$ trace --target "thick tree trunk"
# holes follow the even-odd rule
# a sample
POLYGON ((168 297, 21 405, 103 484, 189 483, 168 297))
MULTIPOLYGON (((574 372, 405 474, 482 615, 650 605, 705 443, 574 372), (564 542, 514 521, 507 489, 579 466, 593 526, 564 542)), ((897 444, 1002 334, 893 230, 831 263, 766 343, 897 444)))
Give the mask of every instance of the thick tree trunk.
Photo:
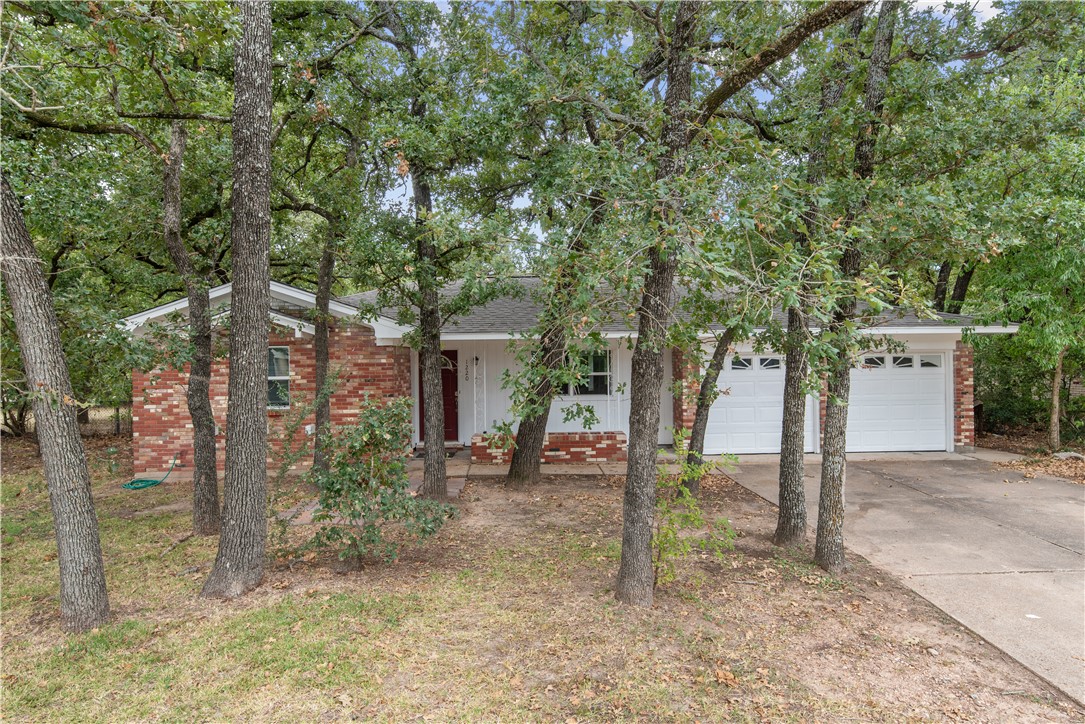
MULTIPOLYGON (((844 492, 846 472, 846 439, 847 411, 850 389, 850 360, 846 346, 839 349, 828 377, 828 401, 823 441, 821 486, 819 500, 819 516, 815 547, 815 562, 829 572, 840 572, 846 567, 843 543, 844 492)), ((858 179, 869 179, 874 175, 875 161, 874 153, 881 126, 881 117, 887 85, 890 59, 899 0, 893 0, 882 3, 872 46, 864 90, 864 109, 869 120, 860 129, 855 148, 854 173, 858 179)), ((841 277, 854 280, 862 267, 859 247, 851 246, 845 249, 840 261, 841 277)), ((857 302, 851 298, 840 304, 830 325, 830 331, 839 337, 855 312, 857 302)), ((864 197, 849 215, 848 225, 867 202, 864 197)), ((853 27, 860 27, 861 17, 853 27)))
POLYGON ((110 615, 97 520, 94 509, 85 451, 80 437, 69 374, 51 295, 43 277, 40 258, 23 221, 22 210, 4 174, 0 180, 2 184, 2 279, 9 296, 27 383, 33 397, 33 409, 54 522, 60 578, 61 626, 68 631, 84 631, 106 623, 110 615))
POLYGON ((316 315, 314 341, 316 402, 315 413, 315 432, 313 456, 313 469, 320 471, 328 470, 328 462, 327 453, 324 447, 331 433, 330 426, 331 413, 330 406, 332 389, 328 389, 329 357, 329 331, 330 319, 329 312, 332 286, 334 281, 335 255, 339 231, 336 225, 329 223, 328 236, 319 262, 316 298, 316 315))
POLYGON ((850 365, 845 360, 837 363, 829 373, 828 384, 828 398, 823 438, 821 488, 819 502, 815 552, 815 563, 832 574, 843 572, 846 568, 843 539, 844 517, 844 491, 846 476, 846 458, 845 451, 848 404, 850 389, 850 365))
POLYGON ((220 540, 215 565, 202 591, 205 597, 233 598, 257 587, 263 578, 267 532, 267 356, 269 325, 269 307, 271 80, 271 19, 269 2, 241 2, 242 34, 235 47, 235 95, 232 131, 234 166, 231 238, 233 269, 224 508, 220 540))
POLYGON ((1068 348, 1064 347, 1058 353, 1052 375, 1051 401, 1049 421, 1049 439, 1048 443, 1053 453, 1058 451, 1061 446, 1061 432, 1060 428, 1061 406, 1061 392, 1063 380, 1064 359, 1068 348))
MULTIPOLYGON (((656 498, 658 433, 660 414, 660 393, 663 381, 667 320, 671 319, 673 308, 673 282, 678 260, 678 246, 663 236, 649 252, 649 266, 638 311, 639 323, 637 342, 632 357, 627 476, 623 505, 623 529, 621 558, 615 595, 620 602, 647 607, 653 604, 655 582, 652 555, 652 540, 656 498)), ((656 179, 665 183, 683 174, 690 137, 687 114, 691 93, 692 59, 690 49, 700 4, 687 0, 678 5, 667 61, 666 117, 661 138, 664 150, 658 162, 656 179)), ((675 225, 680 224, 681 198, 674 194, 665 200, 667 221, 675 225)))
POLYGON ((554 388, 549 372, 559 367, 563 363, 566 343, 564 329, 559 323, 543 332, 539 348, 540 362, 543 367, 541 375, 532 392, 532 398, 538 406, 539 411, 522 419, 518 427, 515 444, 506 482, 508 486, 513 488, 531 486, 538 483, 541 472, 541 458, 554 388))
POLYGON ((447 486, 444 431, 445 425, 443 398, 441 340, 441 318, 436 276, 437 253, 428 228, 428 218, 432 211, 432 200, 430 188, 423 172, 416 171, 413 183, 416 211, 416 250, 418 271, 417 276, 419 292, 419 362, 424 412, 424 427, 425 431, 423 483, 419 492, 426 497, 442 499, 447 497, 447 486))
POLYGON ((975 269, 975 264, 969 264, 962 268, 958 275, 954 285, 951 297, 946 306, 946 310, 950 313, 957 314, 961 313, 975 269))
POLYGON ((804 472, 806 395, 804 388, 808 363, 805 342, 807 330, 805 316, 796 306, 788 309, 788 320, 783 414, 780 457, 778 522, 773 541, 777 546, 792 546, 801 544, 806 539, 807 515, 805 497, 804 472))
POLYGON ((940 312, 946 311, 946 304, 950 277, 952 272, 952 263, 947 260, 940 265, 934 291, 933 304, 935 311, 940 312))
MULTIPOLYGON (((689 436, 687 456, 687 464, 698 466, 703 465, 704 442, 712 404, 718 396, 717 383, 724 366, 728 351, 734 337, 734 329, 726 329, 717 342, 716 347, 700 381, 696 403, 694 420, 689 436)), ((699 495, 701 478, 698 476, 683 482, 690 495, 695 496, 699 495)))
POLYGON ((217 475, 216 426, 210 401, 210 384, 212 360, 212 338, 209 294, 206 283, 199 277, 181 236, 181 176, 187 138, 187 127, 183 121, 173 121, 171 131, 170 147, 164 171, 163 218, 165 244, 169 254, 184 283, 189 300, 189 334, 194 350, 190 368, 187 402, 193 426, 194 469, 193 474, 193 532, 198 535, 216 535, 220 529, 220 516, 217 475))

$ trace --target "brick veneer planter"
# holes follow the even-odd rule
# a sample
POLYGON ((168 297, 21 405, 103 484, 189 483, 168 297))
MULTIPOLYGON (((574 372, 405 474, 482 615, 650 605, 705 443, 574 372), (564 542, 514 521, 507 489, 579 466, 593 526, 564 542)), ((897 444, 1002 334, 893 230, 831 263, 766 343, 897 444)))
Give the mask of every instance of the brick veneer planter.
MULTIPOLYGON (((545 435, 541 459, 542 463, 596 463, 625 461, 627 454, 627 436, 622 432, 556 432, 545 435)), ((497 444, 497 436, 476 434, 471 437, 471 459, 473 463, 507 464, 511 462, 512 449, 503 449, 497 444), (492 439, 496 444, 492 447, 488 444, 492 439)))
MULTIPOLYGON (((166 369, 133 373, 133 461, 135 474, 164 473, 176 455, 178 472, 191 471, 193 465, 192 428, 186 397, 188 368, 182 370, 166 369)), ((410 395, 410 353, 406 347, 378 346, 372 330, 366 326, 339 324, 329 332, 329 357, 331 371, 338 371, 336 388, 331 398, 331 420, 333 425, 347 425, 354 420, 365 397, 384 399, 410 395)), ((292 332, 273 327, 268 346, 284 346, 290 349, 290 392, 295 417, 300 406, 311 401, 315 395, 315 352, 313 338, 296 338, 292 332)), ((215 360, 212 368, 211 401, 214 416, 219 429, 217 463, 220 471, 224 469, 224 450, 227 414, 228 359, 215 360)), ((284 440, 284 427, 294 419, 290 410, 269 410, 270 466, 277 466, 276 459, 287 443, 297 447, 305 443, 305 426, 314 422, 312 414, 303 419, 290 440, 284 440)), ((312 460, 307 455, 291 468, 306 468, 312 460)))

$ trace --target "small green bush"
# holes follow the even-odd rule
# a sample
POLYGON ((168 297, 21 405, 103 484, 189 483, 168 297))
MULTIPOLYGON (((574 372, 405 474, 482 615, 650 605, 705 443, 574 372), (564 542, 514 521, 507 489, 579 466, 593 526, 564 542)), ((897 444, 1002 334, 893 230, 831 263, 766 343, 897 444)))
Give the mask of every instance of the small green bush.
POLYGON ((697 549, 719 559, 727 552, 733 550, 736 533, 726 518, 719 518, 710 526, 696 498, 689 493, 686 485, 688 481, 702 478, 714 465, 710 463, 694 464, 687 461, 688 448, 685 431, 675 429, 674 434, 674 449, 680 469, 674 473, 668 473, 664 465, 659 468, 656 507, 652 542, 655 583, 657 587, 675 580, 677 561, 697 549), (707 528, 707 533, 701 537, 695 537, 693 533, 707 528))
POLYGON ((455 511, 452 506, 414 496, 409 489, 407 466, 410 455, 411 414, 410 399, 398 399, 386 402, 376 402, 366 398, 355 424, 333 430, 326 443, 329 465, 327 471, 312 471, 309 478, 319 488, 319 508, 312 519, 322 527, 304 547, 320 549, 337 549, 340 559, 360 559, 373 555, 385 561, 396 559, 401 544, 408 540, 418 541, 433 535, 455 511), (393 528, 406 534, 389 536, 393 528))

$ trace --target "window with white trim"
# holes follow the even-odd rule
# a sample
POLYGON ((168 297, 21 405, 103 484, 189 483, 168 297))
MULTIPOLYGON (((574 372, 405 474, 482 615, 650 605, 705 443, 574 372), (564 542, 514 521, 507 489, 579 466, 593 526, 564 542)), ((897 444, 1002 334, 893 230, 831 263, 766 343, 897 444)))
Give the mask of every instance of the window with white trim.
POLYGON ((894 368, 913 368, 913 360, 912 356, 893 356, 892 360, 894 368))
POLYGON ((290 382, 289 361, 289 347, 282 346, 268 347, 268 368, 267 372, 268 388, 268 407, 272 409, 282 409, 289 408, 290 404, 289 386, 290 382))
POLYGON ((579 382, 567 384, 561 394, 566 395, 610 395, 610 356, 608 352, 596 352, 582 357, 581 365, 589 370, 586 375, 582 372, 579 382))
POLYGON ((940 368, 942 365, 942 355, 920 355, 920 368, 940 368))
POLYGON ((782 368, 782 360, 778 357, 763 357, 759 359, 760 369, 771 370, 777 370, 782 368))
POLYGON ((737 357, 731 359, 731 369, 737 371, 748 370, 751 366, 751 360, 737 357))
POLYGON ((863 358, 863 367, 875 369, 880 369, 885 367, 885 357, 878 355, 876 356, 867 356, 863 358))

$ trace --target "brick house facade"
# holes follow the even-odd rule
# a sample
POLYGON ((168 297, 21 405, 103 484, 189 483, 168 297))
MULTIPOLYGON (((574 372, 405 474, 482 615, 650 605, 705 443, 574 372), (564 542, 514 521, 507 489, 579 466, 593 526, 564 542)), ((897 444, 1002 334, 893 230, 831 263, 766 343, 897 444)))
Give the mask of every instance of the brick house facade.
MULTIPOLYGON (((493 432, 511 419, 511 394, 502 378, 517 363, 509 345, 538 321, 538 304, 529 294, 500 298, 452 323, 442 338, 452 365, 445 397, 448 443, 470 446, 475 462, 506 463, 511 453, 489 443, 493 432)), ((373 301, 357 295, 332 301, 329 346, 330 371, 337 376, 331 403, 332 425, 346 425, 355 418, 366 396, 379 399, 414 398, 414 441, 421 441, 416 356, 402 341, 410 329, 381 314, 359 322, 359 308, 373 301)), ((554 403, 542 456, 544 462, 602 462, 626 459, 632 348, 625 320, 603 330, 609 346, 606 393, 590 391, 584 399, 569 393, 554 403), (560 408, 575 402, 593 405, 601 430, 586 430, 562 418, 560 408)), ((969 448, 975 444, 972 347, 962 342, 960 328, 972 321, 963 317, 943 320, 909 319, 888 331, 898 340, 917 350, 906 365, 931 378, 944 371, 935 393, 927 392, 928 415, 914 420, 931 420, 930 412, 944 417, 944 424, 919 429, 926 433, 917 447, 869 447, 865 450, 969 448)), ((136 474, 164 473, 175 458, 180 475, 193 469, 192 428, 186 401, 187 370, 162 369, 149 372, 133 371, 133 455, 136 474)), ((271 333, 268 346, 288 348, 290 408, 269 410, 269 464, 277 467, 284 451, 301 445, 312 431, 313 416, 297 419, 315 393, 314 328, 306 322, 316 298, 310 293, 272 281, 271 333), (288 423, 295 433, 292 441, 282 439, 288 423)), ((780 430, 775 408, 781 406, 781 388, 772 387, 782 378, 782 358, 769 351, 753 351, 748 343, 735 346, 746 362, 738 373, 731 357, 719 384, 735 392, 720 398, 719 406, 744 405, 742 417, 713 417, 714 448, 705 452, 772 452, 771 438, 780 430), (751 430, 762 437, 750 450, 720 437, 734 431, 749 435, 751 430)), ((694 361, 679 350, 668 350, 670 380, 661 391, 659 445, 671 442, 670 429, 690 430, 694 421, 699 372, 694 361)), ((903 379, 894 403, 880 403, 878 395, 853 397, 854 404, 880 410, 881 419, 896 420, 917 404, 903 379)), ((213 364, 211 391, 213 413, 220 431, 226 430, 228 362, 224 357, 213 364)), ((134 334, 142 327, 183 316, 188 301, 178 300, 126 319, 134 334)), ((820 405, 810 401, 808 440, 817 441, 824 417, 824 393, 820 405)), ((229 313, 230 284, 210 290, 215 316, 229 313)), ((220 434, 218 465, 224 466, 224 434, 220 434)), ((302 456, 294 467, 308 466, 310 456, 302 456)), ((989 328, 984 333, 1015 331, 989 328)))
MULTIPOLYGON (((337 376, 335 388, 330 400, 332 425, 349 424, 357 415, 361 401, 367 396, 377 399, 411 396, 411 371, 410 350, 404 346, 378 346, 373 329, 363 325, 338 322, 333 324, 329 334, 329 369, 337 376)), ((178 473, 190 472, 193 466, 192 425, 186 398, 188 367, 184 370, 162 369, 149 372, 133 371, 133 468, 139 472, 165 472, 176 457, 178 473)), ((277 466, 288 441, 284 438, 286 426, 295 430, 289 442, 294 449, 303 444, 307 426, 315 423, 312 413, 297 421, 297 411, 315 396, 315 351, 313 339, 273 325, 268 346, 289 348, 289 393, 292 407, 284 409, 269 409, 269 466, 277 466)), ((218 429, 218 468, 223 469, 227 408, 228 358, 215 359, 212 370, 211 402, 218 429)), ((291 467, 306 467, 310 461, 307 456, 291 467)))

